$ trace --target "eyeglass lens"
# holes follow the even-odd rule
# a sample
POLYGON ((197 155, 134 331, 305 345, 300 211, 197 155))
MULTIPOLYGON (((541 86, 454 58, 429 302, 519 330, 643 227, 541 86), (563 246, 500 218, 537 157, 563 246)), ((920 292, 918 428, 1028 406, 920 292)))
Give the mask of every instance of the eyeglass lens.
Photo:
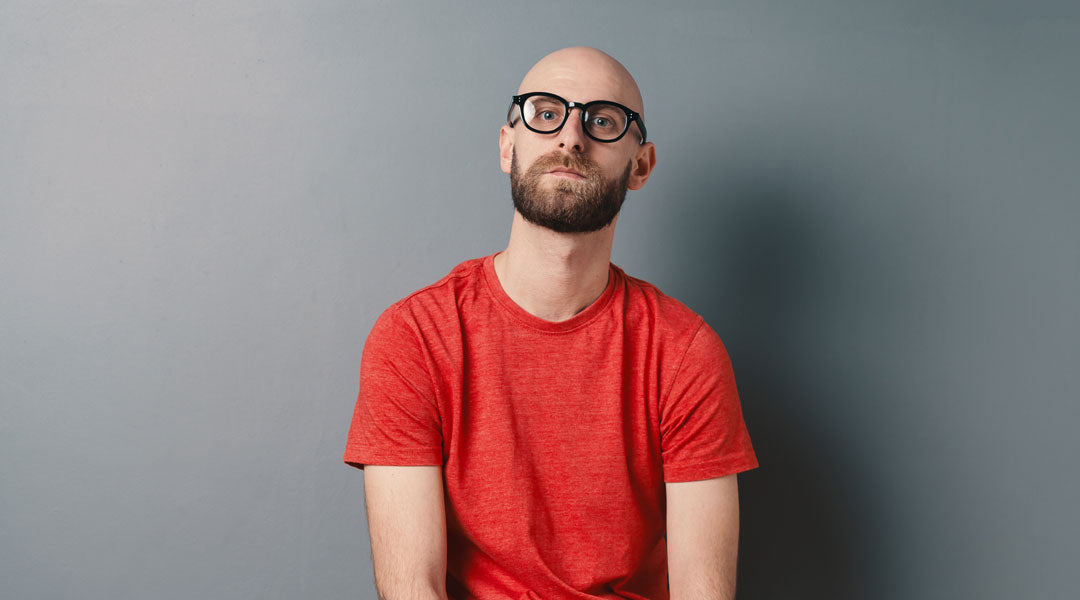
MULTIPOLYGON (((529 127, 540 132, 550 132, 559 128, 566 118, 566 106, 560 99, 549 96, 540 95, 527 98, 522 104, 522 117, 529 127)), ((585 116, 585 127, 589 134, 599 139, 605 140, 619 137, 627 127, 627 115, 620 107, 604 103, 598 103, 590 106, 585 116)))

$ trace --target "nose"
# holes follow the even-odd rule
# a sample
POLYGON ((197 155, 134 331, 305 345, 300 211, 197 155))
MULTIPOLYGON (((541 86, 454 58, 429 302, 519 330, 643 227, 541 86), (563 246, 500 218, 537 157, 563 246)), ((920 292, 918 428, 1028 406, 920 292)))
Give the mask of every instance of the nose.
POLYGON ((583 111, 581 107, 574 106, 570 108, 566 121, 557 134, 557 139, 560 148, 568 148, 574 151, 580 152, 584 151, 587 138, 582 127, 582 120, 579 115, 574 115, 574 110, 583 111))

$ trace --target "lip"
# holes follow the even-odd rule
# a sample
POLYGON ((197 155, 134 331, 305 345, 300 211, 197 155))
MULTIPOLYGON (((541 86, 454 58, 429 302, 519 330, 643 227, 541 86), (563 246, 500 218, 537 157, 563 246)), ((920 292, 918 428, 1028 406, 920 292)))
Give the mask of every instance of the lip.
POLYGON ((547 173, 553 175, 560 177, 575 179, 584 179, 584 176, 580 173, 572 169, 560 167, 552 170, 547 173))

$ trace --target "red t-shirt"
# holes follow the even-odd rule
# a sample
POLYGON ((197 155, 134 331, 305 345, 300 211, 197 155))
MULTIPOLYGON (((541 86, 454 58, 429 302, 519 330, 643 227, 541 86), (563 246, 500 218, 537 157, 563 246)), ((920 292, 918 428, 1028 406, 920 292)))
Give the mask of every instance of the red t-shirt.
POLYGON ((664 483, 708 479, 752 469, 758 465, 743 419, 730 361, 720 338, 699 315, 647 282, 627 275, 612 263, 607 286, 597 300, 569 319, 553 323, 532 315, 513 302, 499 284, 491 255, 459 263, 448 275, 394 303, 379 316, 363 348, 359 394, 343 460, 352 465, 442 465, 447 509, 447 593, 452 600, 632 598, 668 599, 664 483))

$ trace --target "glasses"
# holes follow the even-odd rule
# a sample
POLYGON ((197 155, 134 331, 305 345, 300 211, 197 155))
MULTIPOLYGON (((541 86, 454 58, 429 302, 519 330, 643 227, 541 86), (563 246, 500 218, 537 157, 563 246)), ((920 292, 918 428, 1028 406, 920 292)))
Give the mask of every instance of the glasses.
POLYGON ((646 142, 646 131, 642 116, 623 105, 610 101, 600 100, 583 103, 570 102, 554 94, 543 92, 534 92, 513 96, 507 115, 508 126, 515 126, 514 108, 518 106, 518 114, 528 130, 543 134, 555 133, 561 129, 566 122, 572 108, 579 108, 582 128, 587 136, 598 142, 609 143, 617 141, 623 137, 628 130, 631 122, 636 122, 641 135, 640 145, 646 142))

